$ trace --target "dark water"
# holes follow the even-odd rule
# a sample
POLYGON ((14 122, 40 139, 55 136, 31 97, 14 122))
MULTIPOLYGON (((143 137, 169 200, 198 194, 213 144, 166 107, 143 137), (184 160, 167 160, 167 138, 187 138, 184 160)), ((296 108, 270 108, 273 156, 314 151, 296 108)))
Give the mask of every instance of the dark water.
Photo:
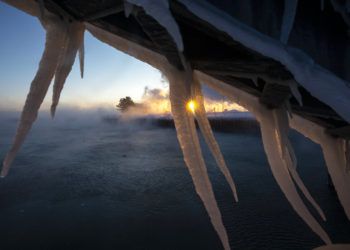
MULTIPOLYGON (((42 118, 35 126, 18 156, 8 177, 0 180, 0 249, 160 249, 222 249, 220 242, 198 197, 183 161, 174 130, 141 125, 108 123, 86 117, 81 119, 74 116, 68 116, 54 123, 42 118)), ((239 134, 215 133, 238 187, 240 202, 234 204, 231 192, 205 147, 204 149, 211 178, 233 249, 310 249, 322 244, 290 207, 271 175, 259 136, 255 134, 239 134)), ((293 134, 292 138, 299 161, 299 171, 311 192, 324 210, 328 219, 328 223, 322 223, 334 242, 350 243, 350 224, 347 220, 334 192, 328 187, 324 161, 319 147, 297 134, 293 134)), ((0 134, 0 157, 4 156, 15 130, 16 120, 8 117, 1 119, 0 134)))

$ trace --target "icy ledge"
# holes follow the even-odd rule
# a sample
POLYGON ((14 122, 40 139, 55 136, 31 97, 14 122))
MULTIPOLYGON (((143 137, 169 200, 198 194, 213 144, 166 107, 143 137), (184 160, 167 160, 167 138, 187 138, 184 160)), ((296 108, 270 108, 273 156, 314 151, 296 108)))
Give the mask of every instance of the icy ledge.
POLYGON ((199 18, 207 22, 231 36, 234 40, 239 42, 246 47, 282 63, 293 75, 296 81, 300 84, 315 97, 331 107, 342 117, 350 123, 350 84, 325 69, 314 63, 311 58, 299 50, 285 46, 284 44, 258 32, 250 27, 243 24, 209 4, 195 0, 178 0, 183 4, 195 15, 199 18))

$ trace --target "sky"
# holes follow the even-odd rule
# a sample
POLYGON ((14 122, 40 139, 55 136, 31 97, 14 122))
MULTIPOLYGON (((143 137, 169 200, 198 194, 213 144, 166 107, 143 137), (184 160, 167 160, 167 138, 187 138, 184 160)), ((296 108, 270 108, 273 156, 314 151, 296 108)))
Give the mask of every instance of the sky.
MULTIPOLYGON (((136 101, 140 100, 143 94, 145 86, 152 88, 164 88, 160 72, 156 69, 109 46, 97 40, 89 33, 85 31, 85 72, 84 79, 80 79, 79 67, 79 63, 76 59, 73 69, 68 78, 61 96, 60 106, 65 106, 79 108, 109 107, 113 108, 121 97, 129 96, 136 101)), ((32 80, 35 75, 44 48, 45 38, 45 32, 37 18, 28 15, 21 11, 0 2, 0 110, 20 110, 22 108, 32 80)), ((52 93, 51 87, 41 108, 45 109, 49 108, 52 93)))

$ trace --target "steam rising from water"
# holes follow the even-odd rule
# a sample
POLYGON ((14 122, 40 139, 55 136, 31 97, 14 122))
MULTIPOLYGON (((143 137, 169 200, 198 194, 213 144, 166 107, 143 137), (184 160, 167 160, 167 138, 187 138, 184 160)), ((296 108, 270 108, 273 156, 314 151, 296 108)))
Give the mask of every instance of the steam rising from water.
MULTIPOLYGON (((145 114, 150 115, 171 115, 171 108, 169 98, 169 88, 160 89, 162 88, 150 88, 146 86, 142 97, 140 102, 134 107, 129 109, 125 116, 144 116, 145 114)), ((234 110, 243 112, 248 110, 222 96, 214 93, 208 88, 203 90, 205 98, 205 107, 207 112, 212 113, 219 113, 234 110)))

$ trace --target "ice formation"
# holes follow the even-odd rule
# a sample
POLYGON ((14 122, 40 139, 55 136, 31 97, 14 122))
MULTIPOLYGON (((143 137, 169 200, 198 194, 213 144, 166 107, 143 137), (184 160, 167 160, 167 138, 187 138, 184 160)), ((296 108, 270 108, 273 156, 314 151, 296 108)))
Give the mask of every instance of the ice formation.
POLYGON ((87 30, 94 36, 101 41, 125 53, 151 65, 161 71, 169 79, 171 106, 180 145, 183 152, 185 162, 193 179, 196 191, 202 200, 213 224, 225 248, 230 250, 226 231, 222 222, 220 210, 218 208, 205 165, 199 143, 197 133, 195 130, 193 115, 189 114, 186 108, 187 101, 191 98, 191 80, 192 76, 187 72, 183 72, 179 71, 170 65, 165 57, 147 49, 92 25, 86 24, 87 30))
POLYGON ((321 146, 328 171, 330 175, 336 191, 340 201, 349 220, 350 218, 350 173, 346 171, 346 167, 349 163, 347 159, 346 154, 344 150, 345 139, 335 138, 325 133, 325 129, 317 124, 311 122, 302 118, 302 117, 293 114, 293 118, 290 121, 290 126, 302 134, 321 146))
POLYGON ((64 45, 62 51, 61 57, 57 67, 55 75, 55 79, 53 89, 53 93, 51 109, 51 113, 52 117, 54 117, 59 100, 62 89, 63 91, 64 84, 71 70, 75 60, 78 51, 80 51, 79 54, 80 61, 81 77, 83 77, 84 60, 83 43, 84 30, 85 30, 84 23, 74 21, 66 24, 66 32, 64 45))
POLYGON ((281 35, 280 39, 282 43, 287 44, 291 30, 292 30, 296 13, 298 2, 298 0, 284 0, 284 9, 283 18, 282 22, 281 35))
POLYGON ((215 138, 213 133, 208 119, 206 115, 204 104, 204 100, 201 89, 200 83, 195 75, 193 78, 193 97, 197 105, 195 112, 195 116, 198 123, 200 129, 209 148, 219 167, 219 168, 225 177, 234 195, 235 201, 238 201, 238 197, 236 187, 232 177, 222 154, 219 146, 215 138))
MULTIPOLYGON (((281 108, 270 110, 260 104, 257 97, 219 81, 203 73, 191 70, 187 66, 185 71, 181 71, 172 66, 164 56, 87 23, 67 22, 43 9, 43 5, 32 0, 1 0, 40 19, 46 31, 46 45, 37 73, 31 85, 13 144, 4 161, 1 176, 5 176, 15 156, 37 116, 38 110, 55 75, 54 92, 52 110, 53 115, 65 81, 70 71, 77 53, 79 53, 81 77, 84 73, 84 48, 83 37, 85 27, 99 40, 113 47, 149 64, 163 72, 169 80, 171 106, 179 143, 197 193, 202 200, 214 227, 218 234, 225 249, 230 249, 227 235, 203 158, 193 118, 197 119, 200 129, 219 167, 229 184, 237 201, 236 188, 213 134, 206 116, 199 82, 207 84, 221 94, 230 98, 253 113, 260 123, 264 147, 273 175, 284 194, 296 212, 323 241, 329 245, 319 249, 338 249, 338 245, 332 245, 327 234, 312 215, 299 194, 298 188, 325 221, 325 215, 307 189, 297 172, 297 160, 287 135, 290 126, 321 145, 329 173, 332 179, 339 198, 349 219, 350 219, 350 207, 349 142, 326 134, 322 127, 291 113, 289 101, 281 108), (193 114, 186 110, 186 103, 193 98, 199 106, 193 114), (288 120, 288 110, 291 115, 288 120)), ((284 64, 294 76, 295 80, 279 81, 278 83, 287 85, 302 106, 301 96, 298 90, 298 82, 313 95, 330 106, 346 120, 350 122, 350 111, 349 107, 350 93, 347 83, 314 63, 308 56, 297 50, 289 48, 281 43, 263 35, 202 2, 186 0, 179 0, 194 14, 228 34, 247 47, 284 64)), ((150 0, 126 0, 130 11, 132 5, 140 6, 160 24, 165 27, 176 43, 180 56, 183 49, 182 39, 178 26, 169 9, 168 0, 162 0, 156 3, 150 0)), ((286 1, 285 12, 281 37, 281 41, 286 43, 293 23, 298 0, 286 1)), ((259 76, 267 82, 277 81, 266 76, 257 75, 249 77, 256 83, 259 76)))
POLYGON ((219 236, 224 247, 224 249, 230 249, 228 238, 222 219, 220 211, 215 198, 211 183, 209 178, 204 160, 202 154, 196 129, 193 115, 186 108, 187 103, 191 98, 192 73, 185 71, 180 71, 171 66, 169 69, 164 72, 169 80, 170 88, 170 97, 172 113, 177 133, 177 137, 184 156, 184 160, 192 177, 196 192, 200 197, 208 213, 212 223, 219 236))
POLYGON ((66 31, 65 27, 57 16, 47 13, 44 20, 40 20, 46 31, 46 38, 45 49, 42 56, 37 73, 31 84, 30 90, 25 103, 21 116, 14 141, 10 150, 7 154, 4 160, 1 175, 3 177, 7 175, 10 166, 16 154, 19 149, 37 116, 40 106, 43 101, 52 79, 54 77, 57 66, 62 53, 62 49, 64 45, 65 39, 64 35, 66 31))
POLYGON ((20 8, 30 14, 38 17, 42 25, 46 31, 46 38, 45 49, 42 56, 37 73, 31 84, 30 90, 27 97, 13 143, 3 162, 3 167, 1 173, 2 177, 6 176, 14 158, 37 117, 38 111, 45 97, 53 77, 55 77, 53 100, 51 111, 53 115, 58 102, 61 90, 74 62, 75 56, 77 51, 81 46, 84 29, 84 25, 79 22, 66 22, 59 17, 43 9, 42 4, 35 4, 31 1, 25 2, 26 1, 6 0, 5 2, 12 4, 16 7, 20 8))
MULTIPOLYGON (((80 70, 81 78, 85 77, 84 76, 85 60, 85 47, 84 38, 84 34, 82 34, 81 37, 82 37, 81 46, 79 48, 79 54, 80 70)), ((85 28, 84 31, 82 32, 85 32, 85 28)))
MULTIPOLYGON (((300 197, 294 184, 292 178, 297 176, 292 161, 293 156, 288 156, 290 149, 289 143, 286 142, 286 134, 288 126, 286 124, 286 120, 282 121, 277 121, 279 120, 286 119, 284 114, 281 116, 282 111, 274 110, 270 110, 260 104, 258 98, 233 87, 233 86, 225 84, 203 73, 196 71, 196 75, 200 81, 206 84, 221 94, 230 98, 254 114, 260 124, 264 148, 273 174, 282 191, 294 209, 298 214, 309 226, 325 243, 330 244, 331 242, 329 237, 309 211, 300 197), (282 145, 280 143, 284 140, 286 144, 282 145)), ((324 217, 322 212, 313 200, 306 189, 301 181, 298 186, 303 188, 302 190, 306 196, 318 210, 321 216, 324 217)))

